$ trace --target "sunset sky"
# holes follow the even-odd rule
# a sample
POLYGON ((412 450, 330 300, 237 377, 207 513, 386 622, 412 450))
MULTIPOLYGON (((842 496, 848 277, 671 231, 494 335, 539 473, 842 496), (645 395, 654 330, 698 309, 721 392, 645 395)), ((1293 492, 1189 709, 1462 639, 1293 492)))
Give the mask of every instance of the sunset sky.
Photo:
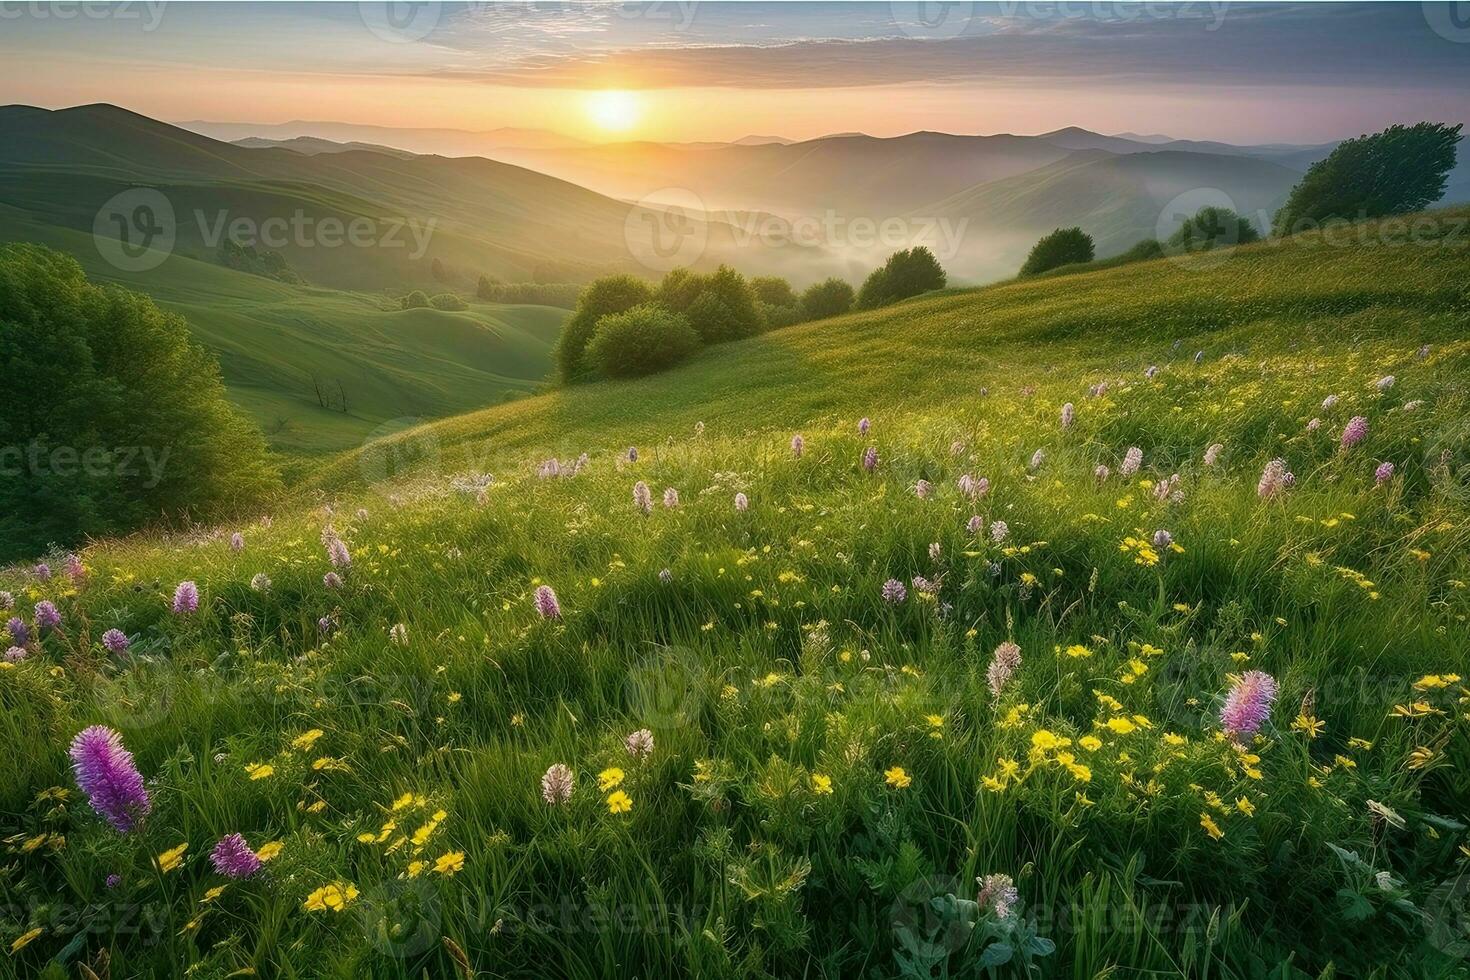
POLYGON ((891 136, 923 128, 961 133, 1038 133, 1065 126, 1247 142, 1328 140, 1417 119, 1464 121, 1470 112, 1470 25, 1422 4, 1335 5, 1023 3, 723 4, 705 1, 615 4, 130 4, 102 17, 98 5, 5 3, 0 11, 0 99, 52 108, 106 100, 160 119, 274 123, 307 118, 379 125, 483 130, 509 126, 552 129, 583 139, 725 140, 753 134, 806 138, 849 130, 891 136))

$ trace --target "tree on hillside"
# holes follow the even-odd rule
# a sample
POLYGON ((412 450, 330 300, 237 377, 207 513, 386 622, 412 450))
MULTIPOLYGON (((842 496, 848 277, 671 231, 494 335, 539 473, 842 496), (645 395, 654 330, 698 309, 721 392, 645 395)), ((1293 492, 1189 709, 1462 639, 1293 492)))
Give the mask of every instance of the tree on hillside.
POLYGON ((192 341, 184 319, 160 310, 149 298, 123 289, 90 284, 76 260, 39 245, 0 245, 0 374, 7 379, 0 395, 0 561, 35 555, 51 544, 72 545, 89 536, 121 533, 164 517, 212 518, 263 498, 280 485, 259 430, 227 404, 215 359, 192 341))
POLYGON ((1251 243, 1260 239, 1260 234, 1252 222, 1229 208, 1206 206, 1185 220, 1181 226, 1165 243, 1170 252, 1193 252, 1251 243))
POLYGON ((847 313, 852 307, 855 296, 854 290, 850 284, 838 278, 830 278, 807 288, 801 296, 801 313, 804 320, 816 320, 847 313))
POLYGON ((587 360, 607 377, 620 378, 641 376, 663 370, 685 359, 700 347, 700 338, 684 315, 675 313, 657 303, 647 303, 622 313, 608 315, 599 320, 586 352, 587 360))
POLYGON ((593 335, 597 322, 604 316, 623 312, 653 300, 653 291, 648 283, 629 275, 613 275, 594 280, 580 295, 575 308, 563 327, 554 353, 562 381, 569 382, 584 380, 591 374, 591 365, 585 362, 585 350, 593 335))
POLYGON ((797 307, 798 298, 789 282, 784 278, 773 276, 759 276, 751 278, 751 285, 759 302, 778 307, 797 307))
POLYGON ((946 281, 946 274, 931 251, 922 245, 892 253, 884 264, 867 278, 857 296, 857 306, 861 309, 870 309, 890 304, 931 290, 943 288, 946 281))
POLYGON ((703 278, 703 286, 696 299, 687 309, 689 320, 705 342, 711 344, 746 338, 757 334, 764 326, 756 301, 755 293, 750 284, 739 272, 722 264, 715 272, 703 278))
POLYGON ((1448 173, 1454 168, 1462 124, 1452 126, 1423 122, 1412 126, 1394 125, 1379 133, 1343 142, 1326 158, 1312 165, 1273 219, 1273 234, 1285 235, 1308 230, 1330 220, 1357 220, 1420 210, 1440 199, 1445 190, 1448 173))
POLYGON ((676 313, 686 313, 705 287, 707 278, 686 268, 680 267, 671 270, 663 277, 655 293, 655 298, 662 306, 676 313))
POLYGON ((1078 227, 1057 229, 1041 238, 1032 249, 1019 272, 1021 276, 1032 276, 1065 265, 1092 261, 1094 254, 1094 240, 1078 227))

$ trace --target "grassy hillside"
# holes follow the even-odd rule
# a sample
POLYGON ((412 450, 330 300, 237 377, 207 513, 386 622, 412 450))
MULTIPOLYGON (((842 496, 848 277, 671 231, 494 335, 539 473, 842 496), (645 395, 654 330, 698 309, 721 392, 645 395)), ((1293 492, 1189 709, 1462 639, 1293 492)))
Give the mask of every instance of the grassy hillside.
POLYGON ((109 948, 113 977, 189 970, 199 976, 968 976, 1133 976, 1280 978, 1464 976, 1463 876, 1470 861, 1470 646, 1470 392, 1470 254, 1446 221, 1440 238, 1407 246, 1370 227, 1350 246, 1306 238, 1242 249, 1207 267, 1158 262, 932 297, 725 345, 664 376, 555 393, 447 421, 336 461, 300 503, 215 532, 98 543, 80 554, 81 575, 9 570, 0 579, 30 631, 36 602, 55 602, 61 620, 0 668, 0 802, 7 852, 0 974, 68 976, 109 948), (102 821, 76 786, 64 749, 90 723, 116 729, 146 780, 150 812, 126 834, 102 821), (209 853, 234 832, 265 862, 240 880, 218 872, 209 853), (1275 457, 1295 476, 1259 488, 1275 457), (108 628, 131 639, 123 654, 102 647, 108 628), (559 477, 536 475, 549 456, 567 461, 559 477), (406 472, 386 486, 362 485, 400 465, 406 472))
POLYGON ((136 273, 121 272, 102 259, 89 235, 36 221, 22 213, 0 204, 0 239, 41 243, 74 255, 94 281, 110 281, 148 294, 164 308, 187 317, 195 338, 218 356, 231 399, 251 413, 276 449, 295 454, 331 453, 361 444, 368 436, 532 392, 550 372, 550 351, 567 312, 556 308, 475 303, 457 314, 435 310, 393 311, 385 297, 288 284, 175 255, 154 269, 136 273), (318 383, 330 407, 322 408, 317 395, 318 383))

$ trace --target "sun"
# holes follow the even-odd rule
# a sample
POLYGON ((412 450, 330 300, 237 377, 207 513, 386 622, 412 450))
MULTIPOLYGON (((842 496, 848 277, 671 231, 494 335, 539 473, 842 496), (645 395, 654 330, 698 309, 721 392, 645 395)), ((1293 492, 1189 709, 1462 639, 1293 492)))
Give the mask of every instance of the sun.
POLYGON ((607 90, 593 93, 587 98, 586 111, 593 123, 602 129, 610 131, 625 131, 633 127, 639 119, 641 110, 637 97, 629 91, 607 90))

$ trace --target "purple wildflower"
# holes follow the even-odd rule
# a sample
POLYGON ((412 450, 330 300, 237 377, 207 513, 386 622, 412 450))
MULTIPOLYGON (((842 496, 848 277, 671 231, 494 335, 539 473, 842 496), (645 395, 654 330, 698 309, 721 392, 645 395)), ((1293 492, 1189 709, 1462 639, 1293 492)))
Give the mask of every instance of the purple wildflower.
POLYGON ((1396 378, 1392 374, 1378 379, 1375 383, 1376 389, 1380 392, 1385 392, 1392 388, 1396 382, 1396 378))
POLYGON ((1141 466, 1143 459, 1143 454, 1141 449, 1135 446, 1128 449, 1119 468, 1120 476, 1127 478, 1135 474, 1141 466))
POLYGON ((804 440, 801 434, 797 433, 792 436, 790 446, 792 453, 795 458, 800 458, 804 451, 804 440))
POLYGON ((1321 428, 1322 420, 1316 416, 1309 420, 1306 426, 1307 431, 1312 432, 1316 432, 1321 428))
POLYGON ((122 882, 121 876, 116 873, 110 873, 105 880, 105 886, 109 889, 116 889, 122 882))
POLYGON ((1173 542, 1173 536, 1167 529, 1157 529, 1152 536, 1152 544, 1156 550, 1163 551, 1169 548, 1173 542))
POLYGON ((1074 422, 1075 418, 1075 408, 1073 402, 1067 402, 1062 406, 1060 418, 1061 427, 1065 430, 1070 429, 1074 422))
POLYGON ((630 462, 637 462, 639 457, 638 451, 636 446, 629 446, 627 453, 627 460, 630 462))
POLYGON ((744 512, 748 510, 749 502, 745 493, 741 492, 737 492, 734 498, 734 507, 737 512, 744 512))
POLYGON ((1240 676, 1232 686, 1220 713, 1221 723, 1226 733, 1235 740, 1242 741, 1255 734, 1269 718, 1272 705, 1277 697, 1276 681, 1269 674, 1258 670, 1251 670, 1240 676))
POLYGON ((966 526, 968 534, 975 535, 980 533, 983 529, 984 524, 983 519, 980 515, 972 515, 968 521, 966 526))
POLYGON ((8 620, 7 628, 12 638, 14 645, 24 647, 29 641, 29 630, 23 620, 19 617, 12 617, 8 620))
POLYGON ((1339 403, 1339 396, 1335 394, 1330 394, 1324 398, 1321 407, 1323 411, 1330 411, 1339 403))
POLYGON ((122 654, 129 648, 130 640, 128 636, 120 630, 114 628, 106 631, 101 638, 102 645, 110 652, 114 654, 122 654))
POLYGON ((85 576, 85 569, 79 556, 74 553, 66 555, 66 575, 74 582, 80 582, 85 576))
POLYGON ((982 910, 989 909, 994 912, 997 919, 1005 920, 1013 915, 1015 906, 1019 901, 1019 894, 1010 875, 995 873, 977 879, 977 883, 981 886, 976 898, 976 903, 982 910))
POLYGON ((1271 500, 1293 485, 1295 481, 1294 476, 1290 473, 1284 460, 1280 458, 1272 459, 1266 466, 1258 482, 1258 496, 1262 499, 1271 500))
POLYGON ((1375 469, 1375 485, 1381 485, 1387 482, 1393 478, 1395 467, 1391 461, 1384 461, 1375 469))
POLYGON ((1109 468, 1104 464, 1099 464, 1094 471, 1094 477, 1099 482, 1104 482, 1108 480, 1111 474, 1109 468))
POLYGON ((43 600, 35 603, 35 618, 38 631, 45 632, 59 627, 61 623, 61 616, 54 603, 48 600, 43 600))
POLYGON ((52 571, 47 563, 43 562, 36 564, 33 568, 33 573, 40 581, 49 581, 52 576, 52 571))
POLYGON ((185 580, 176 587, 172 602, 172 612, 182 615, 194 613, 197 609, 199 604, 199 596, 196 584, 191 580, 185 580))
POLYGON ((1206 449, 1203 459, 1204 465, 1208 467, 1213 467, 1217 462, 1221 453, 1224 448, 1222 444, 1218 443, 1214 443, 1206 449))
POLYGON ((653 733, 649 729, 643 728, 628 735, 625 740, 625 748, 629 755, 639 759, 645 758, 653 752, 655 744, 653 733))
POLYGON ((541 790, 543 798, 548 805, 560 805, 570 800, 574 787, 574 778, 570 769, 562 763, 556 763, 549 767, 541 779, 541 790))
POLYGON ((987 681, 994 698, 999 698, 1005 686, 1021 663, 1021 651, 1019 646, 1010 640, 1000 644, 995 650, 987 670, 987 681))
POLYGON ((1146 369, 1145 374, 1146 378, 1151 380, 1157 375, 1159 368, 1155 365, 1151 365, 1146 369))
POLYGON ((69 751, 76 780, 81 790, 87 794, 92 807, 117 830, 125 833, 135 828, 137 821, 151 811, 151 802, 131 754, 124 747, 119 733, 105 726, 95 725, 82 730, 72 741, 69 751))
POLYGON ((14 608, 14 597, 9 591, 0 591, 0 610, 10 610, 14 608))
POLYGON ((640 480, 636 482, 633 488, 633 500, 636 508, 644 514, 650 514, 653 506, 650 489, 646 483, 640 480))
POLYGON ((1042 466, 1046 457, 1043 449, 1038 448, 1032 456, 1029 462, 1029 469, 1034 472, 1042 466))
POLYGON ((928 481, 924 479, 920 479, 915 483, 914 492, 917 497, 922 500, 927 500, 931 496, 932 490, 932 484, 928 481))
POLYGON ((323 577, 323 585, 328 589, 339 589, 343 584, 343 580, 337 572, 327 572, 323 577))
POLYGON ((861 459, 861 464, 864 470, 870 473, 874 472, 878 466, 879 460, 878 454, 875 447, 870 446, 865 449, 861 459))
POLYGON ((538 613, 545 619, 559 619, 561 615, 561 610, 558 599, 553 589, 547 585, 539 585, 535 591, 534 602, 538 613))
POLYGON ((1354 416, 1343 429, 1340 440, 1341 448, 1345 450, 1353 447, 1360 443, 1366 437, 1368 429, 1368 423, 1366 418, 1362 416, 1354 416))
POLYGON ((247 878, 259 871, 263 863, 239 833, 231 833, 220 839, 211 852, 210 861, 217 872, 230 878, 239 879, 247 878))
POLYGON ((993 542, 998 544, 1004 541, 1009 533, 1008 525, 1005 521, 997 520, 990 525, 990 536, 993 542))
POLYGON ((8 663, 18 663, 28 659, 29 653, 24 647, 16 646, 11 646, 6 651, 4 655, 4 661, 8 663))
POLYGON ((674 509, 678 507, 680 502, 680 498, 678 490, 673 487, 667 487, 663 493, 663 504, 666 509, 674 509))
POLYGON ((888 579, 882 587, 881 594, 883 601, 892 604, 899 604, 905 601, 908 593, 903 583, 895 579, 888 579))
POLYGON ((326 545, 329 561, 337 569, 350 567, 352 559, 347 545, 334 533, 326 540, 326 545))
POLYGON ((240 552, 244 547, 245 543, 244 538, 242 533, 237 531, 231 535, 230 544, 231 551, 240 552))
POLYGON ((957 485, 962 495, 972 500, 976 498, 976 489, 977 485, 975 479, 970 474, 966 473, 961 475, 957 481, 957 485))
POLYGON ((858 431, 860 435, 867 435, 871 427, 870 418, 864 417, 858 422, 858 431))

